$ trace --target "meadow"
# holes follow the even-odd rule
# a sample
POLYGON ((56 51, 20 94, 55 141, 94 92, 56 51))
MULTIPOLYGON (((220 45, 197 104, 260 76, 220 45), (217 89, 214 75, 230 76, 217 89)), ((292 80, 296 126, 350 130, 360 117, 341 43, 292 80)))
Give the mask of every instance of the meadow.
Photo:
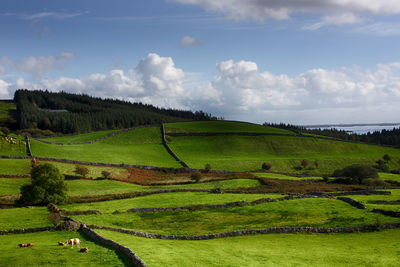
POLYGON ((32 140, 31 145, 32 152, 35 156, 44 157, 49 157, 87 161, 120 164, 149 165, 167 167, 180 167, 179 163, 166 151, 161 142, 161 133, 159 127, 150 127, 131 130, 122 133, 102 141, 91 144, 75 145, 65 145, 61 146, 45 144, 38 141, 32 140))
POLYGON ((247 229, 263 229, 271 227, 296 226, 335 227, 343 227, 367 225, 372 225, 378 223, 385 223, 398 222, 398 219, 389 217, 379 214, 357 209, 346 203, 335 199, 316 199, 312 198, 265 203, 252 206, 189 211, 130 213, 117 214, 110 216, 109 214, 95 215, 80 215, 72 216, 78 220, 90 224, 101 225, 152 233, 172 235, 197 235, 223 232, 247 229))
POLYGON ((99 131, 90 133, 73 135, 69 135, 54 137, 47 138, 41 139, 47 142, 60 143, 66 144, 76 142, 86 142, 95 140, 109 135, 117 131, 115 130, 107 130, 103 131, 99 131))
POLYGON ((8 174, 6 175, 15 174, 29 174, 31 169, 31 160, 29 159, 0 159, 0 174, 8 174))
POLYGON ((400 238, 400 230, 391 230, 369 233, 333 234, 275 234, 235 237, 211 240, 189 241, 148 239, 104 230, 95 230, 105 237, 111 238, 135 251, 150 266, 235 266, 370 266, 398 266, 399 257, 398 242, 400 238))
POLYGON ((244 171, 256 170, 261 169, 262 162, 268 162, 272 164, 272 170, 281 172, 292 173, 298 172, 313 175, 331 174, 333 170, 357 163, 373 164, 385 154, 389 154, 395 159, 390 162, 390 168, 399 168, 400 150, 378 146, 320 139, 315 138, 278 136, 227 136, 192 136, 170 137, 169 147, 184 161, 190 166, 194 168, 204 168, 205 164, 210 164, 212 169, 221 170, 244 171), (309 161, 309 166, 303 169, 299 163, 304 159, 309 161), (318 161, 318 167, 314 167, 314 161, 318 161))
POLYGON ((86 239, 83 235, 78 232, 72 231, 47 231, 45 232, 23 234, 0 235, 0 249, 2 252, 0 258, 0 266, 48 266, 50 267, 57 266, 127 266, 126 258, 124 259, 114 251, 101 246, 90 240, 86 239), (79 253, 77 248, 72 249, 68 246, 60 246, 56 243, 60 241, 64 242, 71 238, 79 238, 81 242, 81 247, 85 247, 89 248, 89 253, 79 253), (16 245, 20 243, 33 243, 35 247, 20 248, 16 245))
POLYGON ((0 135, 0 155, 11 156, 27 156, 26 145, 25 147, 25 142, 22 137, 11 135, 7 137, 0 135))
POLYGON ((166 134, 167 133, 198 133, 202 132, 211 133, 216 133, 220 132, 233 133, 243 132, 252 133, 259 133, 280 134, 284 134, 295 135, 295 133, 291 131, 277 128, 244 122, 228 121, 194 121, 192 122, 186 122, 170 123, 164 124, 166 134))
POLYGON ((0 230, 5 230, 27 228, 51 226, 54 224, 49 220, 48 214, 47 207, 25 207, 21 208, 0 209, 0 230))

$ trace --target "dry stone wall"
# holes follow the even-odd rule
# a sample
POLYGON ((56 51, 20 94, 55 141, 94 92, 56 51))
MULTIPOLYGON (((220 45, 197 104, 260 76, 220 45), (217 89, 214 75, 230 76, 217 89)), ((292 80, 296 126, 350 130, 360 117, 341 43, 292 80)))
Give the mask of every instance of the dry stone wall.
POLYGON ((400 212, 398 212, 390 210, 377 209, 373 209, 372 212, 379 213, 387 216, 394 217, 400 217, 400 212))
POLYGON ((25 233, 41 232, 44 231, 54 230, 56 228, 53 226, 49 226, 47 227, 28 228, 17 229, 5 230, 0 230, 0 235, 10 234, 25 233))

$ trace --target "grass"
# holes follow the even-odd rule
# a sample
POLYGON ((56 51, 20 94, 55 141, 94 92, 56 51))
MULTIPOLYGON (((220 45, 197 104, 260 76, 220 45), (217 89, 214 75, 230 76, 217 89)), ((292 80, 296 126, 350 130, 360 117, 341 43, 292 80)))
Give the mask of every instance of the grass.
POLYGON ((8 141, 5 136, 0 136, 0 155, 15 156, 27 156, 25 141, 24 140, 20 138, 16 138, 14 135, 10 135, 10 137, 14 137, 15 143, 8 141))
POLYGON ((379 173, 379 176, 381 180, 390 180, 400 182, 400 176, 399 174, 385 173, 379 173))
POLYGON ((184 161, 190 166, 194 168, 203 168, 206 163, 211 164, 212 169, 242 171, 261 169, 262 162, 270 162, 272 165, 272 170, 286 173, 295 172, 304 173, 318 176, 318 175, 331 173, 336 169, 355 163, 374 164, 374 162, 385 154, 389 154, 396 159, 390 162, 390 168, 399 168, 400 150, 378 146, 311 138, 279 136, 195 136, 186 136, 184 137, 175 137, 171 138, 169 144, 172 150, 184 161), (300 160, 307 159, 311 167, 316 159, 319 164, 318 168, 297 171, 294 169, 300 166, 300 160))
POLYGON ((0 262, 0 266, 85 266, 125 266, 124 263, 116 252, 99 245, 87 239, 78 232, 62 231, 49 231, 44 232, 21 234, 13 234, 0 236, 0 247, 1 253, 0 262), (71 238, 79 238, 81 242, 81 247, 85 247, 89 248, 89 253, 78 253, 78 248, 71 249, 69 246, 58 246, 57 242, 60 241, 64 242, 71 238), (33 243, 35 247, 21 248, 17 247, 19 243, 33 243))
MULTIPOLYGON (((104 217, 109 217, 111 213, 116 210, 125 211, 132 208, 159 207, 175 207, 191 205, 208 204, 220 204, 228 202, 239 201, 245 200, 246 201, 251 201, 265 197, 277 198, 283 196, 280 194, 270 194, 266 195, 260 194, 212 194, 204 192, 177 192, 173 193, 169 193, 157 194, 127 199, 87 203, 78 203, 62 205, 59 207, 68 211, 75 210, 99 210, 103 213, 108 215, 104 217)), ((114 215, 110 216, 114 218, 114 215)))
POLYGON ((46 207, 32 207, 28 208, 20 208, 4 209, 0 209, 0 230, 4 230, 26 228, 52 226, 52 224, 48 217, 48 212, 46 207))
POLYGON ((358 226, 379 223, 399 222, 399 218, 393 218, 378 214, 357 209, 346 203, 335 199, 300 199, 294 200, 266 203, 258 205, 186 212, 127 213, 115 215, 104 214, 102 215, 81 215, 72 217, 89 224, 93 224, 117 227, 152 233, 175 235, 193 235, 214 233, 247 229, 262 229, 270 227, 296 226, 339 227, 358 226))
POLYGON ((31 165, 31 160, 29 159, 0 159, 0 174, 28 174, 30 173, 31 165))
POLYGON ((74 135, 66 136, 55 137, 47 138, 43 139, 44 141, 51 142, 67 144, 73 142, 85 142, 95 140, 102 137, 106 136, 114 132, 116 132, 116 130, 106 130, 104 131, 99 131, 90 133, 74 135))
POLYGON ((166 133, 175 133, 208 132, 238 132, 261 133, 287 134, 295 134, 291 131, 277 128, 244 122, 224 121, 194 121, 192 122, 188 122, 168 123, 164 125, 166 133))
POLYGON ((400 253, 398 247, 398 241, 400 237, 400 230, 391 230, 369 233, 335 234, 275 234, 237 237, 209 240, 191 241, 147 239, 105 230, 95 230, 100 234, 116 241, 130 248, 150 266, 179 266, 183 267, 190 266, 312 266, 397 266, 400 259, 400 253))
POLYGON ((257 177, 262 178, 283 179, 281 180, 320 180, 323 178, 321 177, 308 176, 304 177, 298 177, 286 175, 275 173, 264 172, 261 172, 257 173, 251 173, 257 177))
POLYGON ((371 203, 371 201, 382 200, 389 201, 393 201, 400 200, 400 189, 394 189, 390 190, 384 190, 387 191, 391 191, 391 195, 362 195, 348 196, 351 198, 355 199, 355 200, 364 202, 366 205, 368 210, 376 209, 380 209, 391 210, 400 212, 400 205, 393 205, 379 204, 375 204, 371 203))
POLYGON ((171 157, 161 143, 161 135, 159 127, 150 127, 132 130, 119 134, 113 137, 93 144, 77 145, 68 145, 64 146, 50 145, 33 140, 31 142, 31 147, 32 151, 35 156, 61 158, 97 162, 124 164, 150 165, 168 167, 181 167, 172 156, 171 157))
POLYGON ((20 192, 20 187, 25 184, 30 183, 30 178, 0 178, 0 196, 8 195, 19 194, 20 192))

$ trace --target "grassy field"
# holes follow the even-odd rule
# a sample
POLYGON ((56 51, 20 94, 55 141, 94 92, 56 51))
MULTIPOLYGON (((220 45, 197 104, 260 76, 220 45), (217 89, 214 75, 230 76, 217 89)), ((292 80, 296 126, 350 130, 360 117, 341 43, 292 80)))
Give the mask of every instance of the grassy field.
POLYGON ((25 184, 30 183, 30 178, 0 178, 0 196, 16 194, 19 194, 20 192, 20 187, 25 184))
POLYGON ((257 177, 262 178, 283 179, 281 180, 321 180, 322 178, 323 177, 313 176, 299 177, 291 176, 275 173, 261 172, 257 172, 259 173, 251 173, 257 177))
POLYGON ((31 141, 31 145, 32 151, 35 156, 49 157, 70 159, 87 161, 111 163, 122 164, 129 164, 150 165, 168 167, 181 167, 168 153, 161 143, 161 135, 159 127, 150 127, 139 129, 131 130, 117 135, 113 137, 93 144, 77 145, 69 145, 61 146, 45 144, 34 140, 31 141))
POLYGON ((31 160, 29 159, 0 159, 0 174, 28 174, 30 173, 31 165, 31 160))
POLYGON ((393 189, 391 190, 384 190, 387 191, 391 191, 391 195, 370 195, 362 196, 364 195, 348 196, 351 198, 355 199, 355 200, 364 202, 369 210, 376 209, 381 209, 399 211, 400 213, 400 205, 394 205, 378 204, 374 204, 370 202, 373 201, 380 200, 391 201, 395 201, 400 200, 400 189, 393 189))
POLYGON ((335 199, 300 199, 296 200, 266 203, 252 206, 193 211, 191 212, 165 212, 143 213, 129 213, 113 215, 106 214, 100 215, 86 215, 72 216, 75 218, 86 223, 124 228, 153 233, 176 235, 194 235, 248 229, 262 229, 270 227, 293 226, 341 227, 366 225, 378 223, 400 222, 399 218, 393 218, 357 209, 346 203, 335 199))
POLYGON ((194 121, 191 122, 168 123, 164 125, 166 133, 175 133, 206 132, 240 132, 259 133, 290 134, 294 135, 295 133, 291 131, 262 125, 243 122, 223 121, 194 121))
POLYGON ((361 163, 372 164, 385 154, 390 154, 395 160, 391 160, 390 167, 398 169, 399 167, 400 150, 377 146, 310 138, 278 136, 212 136, 202 137, 194 136, 173 137, 169 143, 172 150, 183 160, 190 166, 194 168, 204 168, 205 163, 209 163, 213 169, 222 170, 231 170, 240 171, 260 169, 263 162, 271 162, 273 171, 288 172, 296 172, 295 168, 299 168, 301 160, 305 159, 309 161, 310 165, 306 170, 301 169, 297 172, 318 175, 326 173, 331 173, 336 169, 356 163, 361 163), (318 168, 314 168, 313 163, 318 160, 318 168), (313 168, 311 171, 309 167, 313 168))
POLYGON ((49 226, 53 225, 48 217, 48 212, 46 207, 32 207, 30 208, 20 208, 4 209, 0 209, 0 230, 4 230, 25 228, 42 227, 49 226))
POLYGON ((379 173, 379 176, 381 180, 390 180, 400 182, 400 176, 399 174, 385 173, 379 173))
POLYGON ((25 141, 21 138, 14 135, 9 135, 11 136, 9 137, 0 136, 0 155, 15 156, 27 156, 25 141), (12 137, 14 141, 10 141, 10 137, 12 137))
POLYGON ((1 252, 0 261, 0 266, 78 266, 93 266, 97 267, 102 266, 126 266, 124 262, 116 252, 101 246, 87 239, 78 232, 58 231, 43 232, 23 234, 18 234, 4 235, 0 236, 0 248, 1 252), (57 242, 60 241, 64 242, 71 238, 79 238, 81 242, 81 248, 85 247, 89 248, 89 253, 78 253, 78 248, 71 249, 69 246, 58 246, 57 242), (17 247, 19 243, 33 243, 35 247, 21 248, 17 247))
POLYGON ((65 136, 46 138, 42 140, 49 142, 62 143, 66 144, 73 142, 85 142, 94 140, 108 135, 114 132, 116 132, 116 130, 106 130, 104 131, 99 131, 90 133, 74 135, 70 136, 65 136))
POLYGON ((117 241, 130 248, 142 258, 150 267, 163 266, 251 266, 383 266, 398 266, 400 259, 398 244, 400 237, 400 230, 392 230, 370 233, 338 234, 323 235, 319 234, 277 234, 236 237, 220 239, 195 241, 161 240, 144 238, 103 230, 95 230, 100 234, 117 241))
POLYGON ((175 193, 171 193, 157 194, 127 199, 100 202, 86 203, 80 203, 61 205, 60 208, 70 211, 75 210, 99 210, 103 213, 105 217, 115 217, 115 215, 109 215, 116 210, 125 211, 132 208, 161 207, 175 207, 191 205, 208 204, 219 204, 236 201, 251 201, 265 197, 277 198, 283 196, 280 194, 226 194, 212 194, 204 192, 177 192, 175 193))

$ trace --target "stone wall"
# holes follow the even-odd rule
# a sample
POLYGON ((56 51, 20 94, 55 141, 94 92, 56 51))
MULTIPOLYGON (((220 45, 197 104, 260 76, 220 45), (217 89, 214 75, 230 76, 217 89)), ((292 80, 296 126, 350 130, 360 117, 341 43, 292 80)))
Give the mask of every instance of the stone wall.
POLYGON ((137 236, 147 238, 161 239, 172 240, 206 240, 220 238, 240 236, 248 235, 267 234, 297 233, 346 233, 369 232, 390 229, 400 228, 400 223, 392 223, 394 224, 372 225, 353 227, 336 227, 332 228, 314 227, 276 227, 259 230, 243 230, 220 233, 201 235, 193 236, 171 235, 154 234, 135 231, 111 227, 103 226, 92 225, 88 225, 89 228, 98 229, 104 229, 137 236))
POLYGON ((370 203, 375 204, 390 205, 398 205, 400 204, 400 200, 391 201, 381 200, 377 200, 373 201, 370 201, 370 203))
POLYGON ((0 155, 0 159, 29 159, 32 157, 26 156, 12 156, 4 155, 0 155))
POLYGON ((40 232, 44 231, 55 230, 55 227, 53 226, 49 226, 47 227, 28 228, 18 229, 4 230, 0 230, 0 235, 9 234, 26 233, 40 232))
POLYGON ((0 174, 0 177, 5 178, 29 178, 32 176, 29 174, 0 174))
POLYGON ((166 141, 165 136, 164 126, 162 123, 160 127, 161 129, 162 142, 168 153, 185 168, 189 168, 189 166, 176 155, 168 145, 166 141))
POLYGON ((361 202, 355 200, 351 198, 343 197, 337 197, 337 199, 345 202, 359 209, 366 209, 366 206, 361 202))
POLYGON ((390 210, 377 209, 373 209, 372 212, 379 213, 387 216, 394 217, 400 217, 400 212, 398 212, 390 210))
POLYGON ((25 136, 26 142, 27 154, 29 157, 33 157, 33 155, 31 151, 31 148, 29 138, 28 136, 25 136))
POLYGON ((82 225, 81 230, 82 233, 87 237, 95 241, 96 242, 113 249, 117 251, 126 256, 133 265, 134 266, 143 267, 147 266, 145 262, 130 249, 112 240, 106 238, 100 235, 94 231, 88 228, 84 225, 82 225))

